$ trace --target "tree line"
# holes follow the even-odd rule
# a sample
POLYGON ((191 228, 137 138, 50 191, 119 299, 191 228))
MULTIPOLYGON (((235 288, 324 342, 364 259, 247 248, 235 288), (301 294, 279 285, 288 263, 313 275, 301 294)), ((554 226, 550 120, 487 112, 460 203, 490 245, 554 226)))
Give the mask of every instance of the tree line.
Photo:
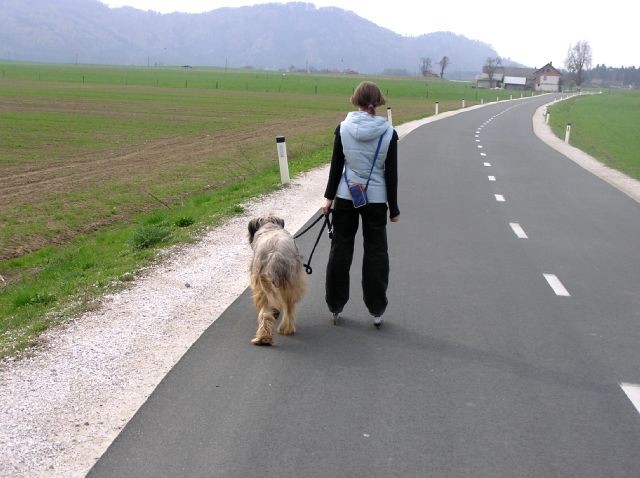
POLYGON ((592 60, 592 50, 590 44, 586 41, 579 41, 576 45, 569 47, 565 61, 565 65, 571 77, 579 87, 582 83, 594 85, 592 86, 640 87, 640 70, 634 66, 616 68, 598 64, 595 68, 591 68, 592 60))
POLYGON ((602 65, 598 64, 593 68, 586 72, 586 78, 589 83, 594 84, 600 84, 603 86, 619 86, 626 87, 631 86, 636 88, 640 87, 640 68, 636 68, 635 66, 627 67, 609 67, 603 64, 602 65))

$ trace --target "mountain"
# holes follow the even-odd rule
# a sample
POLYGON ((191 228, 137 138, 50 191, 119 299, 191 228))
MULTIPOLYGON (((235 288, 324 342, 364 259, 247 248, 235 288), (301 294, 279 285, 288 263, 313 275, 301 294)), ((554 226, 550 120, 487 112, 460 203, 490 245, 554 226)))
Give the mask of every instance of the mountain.
POLYGON ((5 59, 46 62, 140 65, 187 65, 243 67, 248 66, 264 69, 312 68, 318 70, 353 70, 364 73, 379 73, 387 70, 406 71, 415 75, 422 57, 430 57, 434 64, 446 55, 452 62, 445 75, 451 78, 467 77, 480 71, 487 57, 498 55, 490 45, 449 32, 430 33, 417 37, 404 37, 347 11, 334 7, 318 8, 308 3, 267 4, 235 8, 223 8, 200 14, 171 13, 163 14, 126 7, 112 9, 96 0, 0 0, 0 10, 3 18, 0 30, 0 56, 5 59))

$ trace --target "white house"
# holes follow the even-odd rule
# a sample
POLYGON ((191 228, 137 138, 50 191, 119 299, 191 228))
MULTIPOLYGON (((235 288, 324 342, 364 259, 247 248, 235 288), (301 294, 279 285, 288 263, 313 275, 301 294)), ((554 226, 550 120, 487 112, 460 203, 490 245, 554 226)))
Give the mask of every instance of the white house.
POLYGON ((554 68, 551 62, 547 64, 533 73, 534 79, 534 87, 535 91, 556 92, 560 91, 560 82, 561 74, 558 70, 554 68))
POLYGON ((539 69, 507 67, 497 67, 493 76, 493 81, 489 83, 489 76, 485 68, 483 72, 475 77, 476 85, 477 88, 488 88, 495 87, 507 89, 518 90, 553 91, 560 91, 561 73, 553 67, 551 62, 539 69))

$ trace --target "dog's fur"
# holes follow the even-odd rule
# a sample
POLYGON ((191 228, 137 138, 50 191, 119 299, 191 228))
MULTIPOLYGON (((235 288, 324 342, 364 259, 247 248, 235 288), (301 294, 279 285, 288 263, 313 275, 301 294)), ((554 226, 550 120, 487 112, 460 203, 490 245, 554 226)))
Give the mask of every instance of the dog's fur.
POLYGON ((250 341, 256 345, 273 345, 274 325, 277 318, 282 318, 277 332, 284 335, 295 334, 295 306, 302 298, 305 291, 306 279, 301 258, 293 238, 284 228, 284 220, 274 216, 265 216, 253 219, 248 223, 249 242, 253 250, 253 256, 250 268, 250 282, 253 293, 253 300, 258 312, 258 327, 255 337, 250 341))

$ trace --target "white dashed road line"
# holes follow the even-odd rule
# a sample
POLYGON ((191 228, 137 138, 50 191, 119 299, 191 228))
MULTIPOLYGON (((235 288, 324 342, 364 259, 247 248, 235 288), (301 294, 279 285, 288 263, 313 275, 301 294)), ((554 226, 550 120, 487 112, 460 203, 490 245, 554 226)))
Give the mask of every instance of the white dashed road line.
MULTIPOLYGON (((571 295, 556 275, 544 273, 543 276, 557 296, 570 297, 571 295)), ((625 384, 620 384, 623 389, 640 413, 640 386, 625 384)), ((521 239, 528 239, 528 236, 519 223, 513 222, 509 224, 515 235, 521 239)), ((497 116, 495 116, 476 129, 475 142, 480 143, 479 135, 482 128, 490 123, 497 116)), ((496 202, 506 202, 505 197, 501 194, 494 194, 496 202)), ((496 177, 490 174, 487 179, 492 182, 496 182, 496 177)), ((482 164, 486 167, 491 167, 491 163, 485 162, 482 164)), ((486 153, 480 152, 481 157, 487 157, 486 153)), ((478 143, 477 148, 482 149, 482 145, 478 143)))
POLYGON ((632 403, 638 412, 640 413, 640 385, 631 384, 629 383, 625 383, 621 382, 620 386, 632 403))
POLYGON ((542 275, 546 279, 550 286, 556 294, 556 295, 566 297, 570 297, 570 294, 555 274, 546 274, 546 273, 542 275))
POLYGON ((510 226, 517 237, 523 239, 527 239, 528 237, 523 228, 517 223, 509 223, 510 226))

